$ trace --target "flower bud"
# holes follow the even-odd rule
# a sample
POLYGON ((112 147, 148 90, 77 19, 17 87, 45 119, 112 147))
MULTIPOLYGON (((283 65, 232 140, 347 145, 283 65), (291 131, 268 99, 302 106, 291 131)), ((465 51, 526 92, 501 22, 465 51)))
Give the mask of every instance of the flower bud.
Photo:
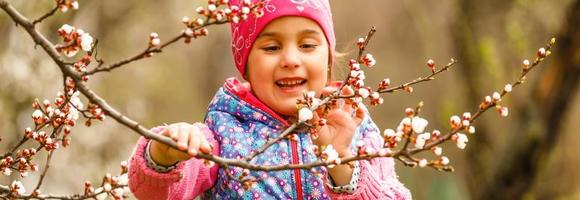
POLYGON ((540 48, 537 53, 538 57, 542 58, 546 56, 546 52, 545 48, 540 48))
POLYGON ((432 149, 435 155, 440 156, 442 152, 442 148, 437 146, 435 147, 432 148, 432 149))
POLYGON ((313 115, 312 111, 308 108, 306 107, 299 109, 299 122, 304 122, 309 120, 312 119, 313 115))
POLYGON ((512 90, 512 85, 510 84, 506 84, 504 87, 504 91, 507 93, 511 92, 512 90))
POLYGON ((446 165, 448 165, 450 161, 449 160, 446 156, 442 156, 440 160, 441 164, 446 165))
POLYGON ((358 95, 359 93, 360 97, 365 98, 367 98, 370 94, 368 89, 366 88, 361 88, 358 90, 358 95))
POLYGON ((497 109, 499 113, 502 117, 507 117, 508 115, 508 108, 504 106, 498 106, 497 109))
POLYGON ((484 103, 489 104, 492 102, 492 98, 489 96, 485 96, 484 101, 484 103))
POLYGON ((525 60, 522 62, 524 69, 528 69, 530 65, 530 61, 526 59, 527 60, 525 60))
POLYGON ((469 112, 465 112, 464 114, 463 112, 462 118, 465 120, 470 120, 471 118, 471 113, 469 112))
POLYGON ((363 38, 358 38, 357 42, 356 42, 358 47, 361 49, 364 47, 365 39, 363 38))
POLYGON ((182 21, 183 23, 188 24, 190 22, 190 18, 186 16, 185 15, 182 19, 182 21))
POLYGON ((450 123, 453 129, 454 127, 454 130, 457 126, 458 128, 461 122, 461 120, 458 116, 454 115, 450 118, 450 123))
POLYGON ((501 101, 501 96, 498 92, 494 92, 492 95, 492 97, 495 102, 501 101))
POLYGON ((426 159, 421 159, 418 164, 420 167, 425 167, 427 164, 428 163, 426 159))
POLYGON ((475 132, 475 127, 473 126, 469 126, 468 131, 470 134, 474 134, 475 132))

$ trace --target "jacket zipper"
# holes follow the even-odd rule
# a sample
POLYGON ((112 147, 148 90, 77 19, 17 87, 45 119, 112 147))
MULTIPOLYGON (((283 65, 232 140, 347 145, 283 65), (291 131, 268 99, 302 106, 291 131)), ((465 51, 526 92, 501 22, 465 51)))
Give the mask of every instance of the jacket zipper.
MULTIPOLYGON (((302 189, 301 178, 300 169, 294 169, 294 177, 296 181, 297 197, 297 199, 303 200, 303 193, 302 189)), ((292 163, 295 164, 299 164, 298 153, 297 146, 297 142, 293 140, 291 140, 292 158, 292 163)))

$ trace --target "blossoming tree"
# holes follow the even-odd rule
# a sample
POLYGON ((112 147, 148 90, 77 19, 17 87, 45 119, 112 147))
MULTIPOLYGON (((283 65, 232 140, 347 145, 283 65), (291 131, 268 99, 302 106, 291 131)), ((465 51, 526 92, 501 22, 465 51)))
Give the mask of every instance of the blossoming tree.
MULTIPOLYGON (((155 56, 171 45, 181 41, 191 43, 193 39, 209 35, 208 27, 228 23, 237 23, 251 15, 262 16, 263 4, 246 1, 240 6, 227 6, 227 0, 209 0, 207 5, 196 9, 194 18, 182 17, 183 30, 174 36, 165 38, 154 32, 149 33, 144 50, 131 57, 112 63, 105 62, 96 55, 99 46, 95 37, 80 28, 65 24, 56 30, 60 40, 50 40, 38 30, 38 25, 59 12, 69 12, 80 8, 77 0, 55 0, 54 8, 41 17, 31 20, 22 14, 6 0, 0 0, 0 7, 14 22, 28 33, 32 40, 48 54, 63 75, 62 90, 57 92, 54 100, 35 100, 32 105, 31 122, 29 127, 23 130, 21 140, 6 152, 0 152, 0 172, 7 176, 17 172, 22 179, 32 173, 41 173, 40 179, 34 188, 25 188, 20 181, 14 180, 10 185, 0 185, 0 197, 10 199, 86 199, 93 198, 102 199, 109 196, 115 199, 122 199, 128 195, 126 162, 121 162, 121 173, 117 175, 106 174, 98 185, 87 181, 84 185, 84 191, 73 195, 57 195, 41 192, 40 188, 43 183, 53 152, 70 145, 71 128, 82 120, 84 125, 88 127, 95 123, 109 118, 143 136, 156 140, 172 147, 176 147, 175 142, 151 132, 139 123, 118 111, 87 85, 91 77, 99 73, 110 72, 134 62, 155 56), (47 152, 46 162, 45 166, 39 166, 36 161, 39 151, 47 152)), ((384 129, 382 139, 385 145, 379 149, 370 148, 362 141, 357 143, 357 155, 341 158, 332 146, 311 146, 319 158, 316 162, 293 165, 265 166, 252 164, 251 160, 281 140, 294 138, 296 129, 308 129, 312 138, 318 137, 317 132, 327 124, 325 117, 328 108, 339 101, 352 101, 355 108, 363 104, 378 106, 384 103, 382 95, 400 91, 412 93, 417 85, 434 80, 440 74, 449 70, 457 61, 453 59, 443 65, 429 58, 425 63, 425 75, 409 81, 395 81, 399 84, 392 84, 388 77, 371 85, 366 79, 365 70, 377 66, 377 61, 373 55, 367 52, 375 31, 373 27, 367 34, 356 41, 358 55, 344 64, 349 72, 340 86, 326 89, 320 97, 309 91, 305 91, 302 99, 297 102, 298 120, 287 128, 277 137, 272 139, 253 153, 240 160, 228 159, 209 154, 200 154, 196 156, 208 165, 217 164, 224 168, 236 167, 242 168, 247 172, 238 177, 229 174, 231 179, 239 181, 246 187, 251 187, 258 179, 248 175, 250 170, 270 171, 296 169, 310 169, 318 166, 333 167, 338 164, 378 157, 393 157, 405 165, 412 167, 428 167, 443 171, 453 171, 449 158, 444 154, 441 143, 453 143, 458 149, 464 149, 469 143, 470 136, 476 132, 475 122, 484 113, 491 109, 496 111, 500 116, 505 117, 509 115, 508 107, 502 104, 502 99, 514 89, 524 82, 527 74, 541 63, 551 52, 555 39, 549 40, 547 45, 538 49, 534 59, 521 61, 521 72, 514 81, 505 83, 504 87, 481 98, 481 104, 474 106, 474 110, 450 116, 448 130, 438 130, 428 128, 429 121, 420 115, 423 108, 423 102, 419 102, 416 107, 404 109, 405 116, 396 127, 384 129), (314 118, 313 112, 323 113, 320 118, 314 118)))

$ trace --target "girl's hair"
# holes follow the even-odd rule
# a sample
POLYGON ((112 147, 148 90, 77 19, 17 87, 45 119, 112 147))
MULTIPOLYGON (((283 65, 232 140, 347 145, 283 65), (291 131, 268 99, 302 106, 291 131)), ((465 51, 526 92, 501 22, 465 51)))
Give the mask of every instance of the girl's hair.
POLYGON ((350 69, 346 66, 348 62, 349 58, 349 56, 355 53, 355 48, 351 45, 350 45, 343 47, 340 51, 336 50, 335 49, 334 53, 330 55, 334 57, 330 60, 332 60, 332 64, 329 67, 328 77, 328 81, 340 80, 341 81, 345 78, 350 71, 350 69))

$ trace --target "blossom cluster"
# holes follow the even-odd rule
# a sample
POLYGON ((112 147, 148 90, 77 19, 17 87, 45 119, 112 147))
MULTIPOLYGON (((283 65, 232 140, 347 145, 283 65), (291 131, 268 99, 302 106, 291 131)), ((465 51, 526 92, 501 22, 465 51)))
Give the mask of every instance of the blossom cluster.
POLYGON ((67 87, 68 91, 66 95, 60 92, 58 92, 54 101, 52 102, 46 99, 42 103, 37 99, 33 102, 32 107, 34 110, 31 116, 37 127, 44 127, 44 125, 50 125, 55 131, 51 134, 47 134, 45 131, 35 130, 29 127, 24 129, 25 136, 26 138, 35 140, 41 144, 48 152, 59 148, 60 146, 56 137, 61 129, 64 133, 62 140, 62 145, 66 147, 70 144, 70 140, 68 137, 71 131, 70 127, 74 126, 80 114, 78 110, 83 109, 83 104, 79 98, 79 92, 67 87))
POLYGON ((228 5, 229 0, 208 0, 208 4, 207 7, 200 6, 196 9, 196 13, 202 16, 191 20, 189 17, 183 17, 182 22, 188 27, 183 32, 186 37, 185 42, 190 43, 192 39, 202 36, 206 36, 208 34, 208 30, 204 28, 207 24, 214 23, 221 23, 230 22, 237 23, 241 20, 246 20, 250 14, 260 18, 263 14, 263 4, 261 3, 254 4, 249 0, 245 0, 239 5, 228 5), (225 8, 220 8, 221 6, 225 6, 225 8))
POLYGON ((23 185, 20 181, 18 181, 16 180, 12 182, 9 188, 11 192, 11 196, 12 195, 17 197, 18 196, 24 195, 26 191, 23 185))
POLYGON ((57 45, 56 50, 59 52, 64 53, 67 57, 71 57, 76 55, 79 50, 84 50, 82 51, 90 52, 92 48, 94 40, 92 36, 88 33, 81 29, 76 29, 78 28, 65 24, 60 28, 58 30, 58 34, 62 37, 64 44, 57 45))
POLYGON ((329 146, 328 144, 320 154, 319 158, 323 161, 326 162, 330 163, 332 164, 328 165, 328 168, 332 168, 336 165, 339 165, 341 162, 341 160, 338 153, 331 144, 329 146))
POLYGON ((77 10, 79 8, 79 4, 77 0, 55 0, 57 4, 60 11, 64 13, 71 9, 77 10))
POLYGON ((0 172, 4 175, 9 177, 12 173, 12 169, 17 169, 21 177, 26 177, 29 170, 34 171, 38 171, 38 165, 32 162, 32 158, 36 153, 36 149, 32 148, 28 148, 30 149, 25 149, 17 151, 14 159, 12 156, 8 156, 0 160, 0 172))
POLYGON ((128 166, 126 161, 121 162, 121 175, 117 176, 113 176, 110 174, 106 174, 103 179, 101 186, 95 189, 93 185, 90 181, 85 181, 84 186, 84 195, 87 196, 95 195, 95 199, 99 200, 103 200, 110 197, 116 200, 121 200, 125 198, 131 192, 128 186, 128 166))

